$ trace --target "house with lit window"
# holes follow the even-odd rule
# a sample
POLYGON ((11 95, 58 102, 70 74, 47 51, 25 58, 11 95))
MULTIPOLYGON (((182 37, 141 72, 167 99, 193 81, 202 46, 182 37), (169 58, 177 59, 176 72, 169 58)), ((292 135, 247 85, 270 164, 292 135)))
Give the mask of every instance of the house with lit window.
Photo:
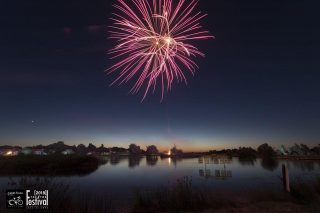
POLYGON ((2 148, 4 149, 0 149, 0 156, 15 156, 19 154, 19 149, 13 148, 2 148))
POLYGON ((40 155, 41 156, 47 155, 47 153, 43 150, 45 149, 32 149, 32 154, 36 155, 40 155))
POLYGON ((65 155, 69 155, 76 154, 74 153, 76 152, 71 149, 67 149, 63 151, 62 154, 65 155))

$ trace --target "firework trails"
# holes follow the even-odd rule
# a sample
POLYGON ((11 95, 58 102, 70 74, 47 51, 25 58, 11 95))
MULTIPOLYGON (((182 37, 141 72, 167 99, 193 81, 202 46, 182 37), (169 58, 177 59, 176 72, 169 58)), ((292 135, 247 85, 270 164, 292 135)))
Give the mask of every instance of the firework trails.
POLYGON ((114 83, 122 84, 127 82, 131 79, 135 79, 135 83, 131 90, 132 93, 137 93, 142 87, 146 87, 143 98, 144 99, 151 89, 154 92, 158 84, 161 88, 162 98, 165 91, 169 91, 174 81, 188 83, 184 72, 188 71, 193 75, 198 67, 192 59, 197 56, 205 56, 192 43, 193 41, 203 39, 213 38, 208 31, 203 30, 199 22, 207 15, 200 12, 195 12, 195 8, 198 2, 197 0, 118 0, 114 6, 117 12, 113 14, 113 24, 110 31, 110 38, 118 40, 118 44, 108 52, 112 55, 112 59, 118 59, 118 62, 108 69, 109 73, 119 72, 119 76, 115 79, 114 83))

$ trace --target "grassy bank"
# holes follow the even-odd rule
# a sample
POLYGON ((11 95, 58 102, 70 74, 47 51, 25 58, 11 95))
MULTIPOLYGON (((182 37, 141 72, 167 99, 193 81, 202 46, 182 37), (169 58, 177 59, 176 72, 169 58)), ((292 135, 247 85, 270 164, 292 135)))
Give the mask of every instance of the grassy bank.
POLYGON ((311 185, 298 180, 294 181, 291 185, 292 192, 288 193, 280 190, 278 191, 266 189, 260 189, 243 192, 238 192, 216 191, 212 189, 202 189, 192 186, 192 178, 185 177, 184 179, 179 180, 175 183, 151 189, 137 190, 135 194, 135 200, 132 212, 140 213, 147 212, 205 212, 231 213, 238 212, 242 213, 259 212, 265 213, 269 212, 276 213, 291 212, 295 213, 308 212, 313 213, 320 212, 320 179, 311 185))
POLYGON ((96 170, 101 162, 96 158, 91 156, 71 155, 51 155, 45 156, 27 155, 29 156, 22 155, 11 157, 0 157, 0 176, 11 175, 85 175, 90 173, 96 170))
MULTIPOLYGON (((291 187, 291 193, 287 193, 280 190, 276 191, 270 190, 266 188, 240 192, 224 191, 218 191, 211 189, 198 188, 193 186, 191 177, 187 177, 178 180, 174 183, 149 189, 140 189, 135 191, 134 198, 132 206, 124 206, 115 202, 112 198, 112 194, 106 191, 101 193, 92 194, 81 191, 66 182, 61 182, 57 181, 53 178, 44 178, 24 177, 16 181, 16 189, 34 189, 49 190, 49 209, 45 212, 61 212, 70 213, 74 212, 117 213, 147 213, 151 212, 156 213, 174 212, 227 213, 250 213, 254 212, 259 213, 299 213, 303 212, 308 213, 316 213, 320 212, 320 180, 311 184, 307 184, 301 181, 294 181, 291 187)), ((4 203, 5 197, 5 193, 0 193, 0 203, 4 203)), ((0 212, 5 212, 5 206, 0 205, 0 212)))
MULTIPOLYGON (((105 213, 114 212, 111 196, 107 192, 98 194, 89 194, 85 192, 79 190, 73 187, 70 183, 66 182, 58 181, 53 178, 49 177, 32 177, 27 176, 20 178, 10 180, 15 182, 15 187, 10 186, 10 189, 16 188, 17 189, 30 189, 45 190, 49 190, 49 206, 48 210, 11 210, 11 212, 41 212, 54 213, 58 212, 71 213, 77 212, 82 213, 105 213)), ((3 191, 0 195, 0 212, 8 212, 5 206, 5 194, 3 191)))

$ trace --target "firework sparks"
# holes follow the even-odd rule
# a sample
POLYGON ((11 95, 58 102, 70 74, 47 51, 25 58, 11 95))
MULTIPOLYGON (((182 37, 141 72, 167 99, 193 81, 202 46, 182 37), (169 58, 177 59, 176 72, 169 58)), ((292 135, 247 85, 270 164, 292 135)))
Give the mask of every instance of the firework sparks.
POLYGON ((185 71, 189 72, 193 75, 198 67, 192 58, 205 55, 189 42, 196 40, 213 38, 208 31, 203 30, 199 22, 207 15, 195 11, 198 1, 194 0, 130 0, 130 5, 124 0, 118 0, 114 6, 118 12, 113 14, 113 25, 110 31, 110 38, 115 39, 119 42, 109 53, 112 54, 112 59, 118 59, 118 62, 108 69, 108 73, 119 72, 119 75, 112 84, 118 83, 120 85, 127 82, 132 79, 136 80, 131 90, 132 93, 137 93, 144 85, 145 89, 142 101, 151 90, 154 91, 159 83, 161 88, 162 100, 165 91, 171 90, 174 81, 187 83, 185 71))

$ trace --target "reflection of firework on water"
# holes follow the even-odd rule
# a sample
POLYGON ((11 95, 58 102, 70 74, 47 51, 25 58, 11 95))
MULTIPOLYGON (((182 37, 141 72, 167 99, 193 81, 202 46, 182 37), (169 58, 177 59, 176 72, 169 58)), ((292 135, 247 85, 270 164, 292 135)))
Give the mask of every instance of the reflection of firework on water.
POLYGON ((118 12, 114 13, 113 24, 110 38, 118 40, 118 44, 110 52, 114 58, 116 58, 120 61, 107 70, 111 73, 119 70, 119 75, 113 83, 123 84, 133 78, 137 79, 131 91, 133 93, 137 93, 145 83, 146 87, 143 98, 144 99, 150 90, 155 91, 157 83, 161 84, 162 92, 162 98, 165 91, 169 91, 174 81, 187 83, 184 70, 189 70, 193 75, 198 65, 190 57, 205 56, 198 49, 188 42, 195 40, 213 38, 208 31, 203 31, 199 21, 207 15, 200 12, 193 12, 198 2, 197 0, 130 0, 130 5, 124 0, 118 0, 118 3, 114 5, 118 12))

